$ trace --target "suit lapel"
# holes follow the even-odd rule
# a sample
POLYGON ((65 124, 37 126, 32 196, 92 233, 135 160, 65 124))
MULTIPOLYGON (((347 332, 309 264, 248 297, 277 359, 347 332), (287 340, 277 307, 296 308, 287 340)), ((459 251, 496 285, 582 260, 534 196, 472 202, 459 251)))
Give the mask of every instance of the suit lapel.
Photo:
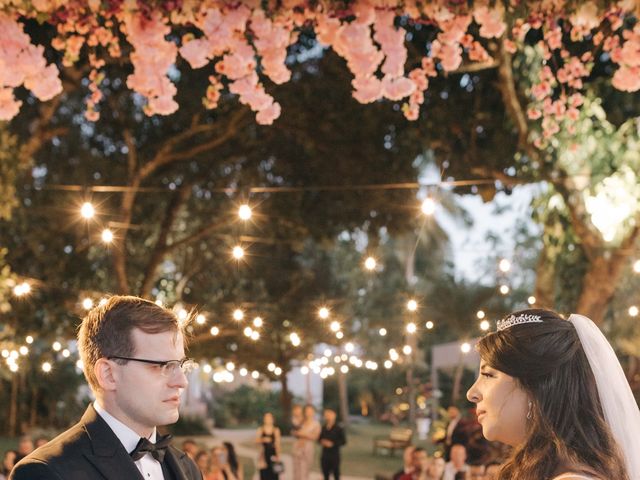
POLYGON ((174 475, 175 480, 190 480, 190 478, 187 474, 183 461, 186 454, 172 447, 169 447, 165 455, 165 462, 171 470, 174 475))
POLYGON ((97 413, 91 404, 82 418, 81 423, 82 423, 91 443, 91 450, 83 452, 85 456, 102 475, 105 479, 111 480, 134 479, 143 480, 142 475, 118 438, 108 425, 97 413))

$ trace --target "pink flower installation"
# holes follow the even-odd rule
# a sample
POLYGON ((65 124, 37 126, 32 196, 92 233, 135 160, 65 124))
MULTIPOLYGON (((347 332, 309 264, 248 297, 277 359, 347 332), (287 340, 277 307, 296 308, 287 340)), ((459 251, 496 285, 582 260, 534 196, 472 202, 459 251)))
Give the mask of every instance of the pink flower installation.
POLYGON ((169 115, 180 108, 174 99, 177 89, 171 79, 179 54, 193 68, 208 68, 210 84, 202 95, 205 108, 216 108, 225 91, 235 95, 255 112, 257 122, 270 125, 281 115, 281 108, 265 87, 290 81, 292 75, 286 63, 288 50, 302 29, 313 29, 318 42, 343 57, 352 75, 353 97, 364 104, 384 99, 402 103, 403 114, 410 120, 418 119, 430 78, 454 72, 476 62, 494 62, 495 43, 499 41, 506 52, 515 55, 524 48, 528 32, 535 30, 542 62, 531 89, 527 117, 541 126, 541 134, 533 140, 540 147, 561 128, 568 128, 581 112, 583 85, 603 51, 617 67, 611 78, 613 87, 628 92, 640 91, 640 22, 629 21, 636 6, 632 0, 613 2, 550 0, 509 1, 395 0, 355 0, 335 2, 328 0, 283 0, 265 3, 259 0, 204 0, 200 2, 173 2, 74 0, 34 0, 30 2, 0 0, 0 120, 9 120, 18 114, 22 103, 14 97, 15 88, 24 87, 43 102, 62 92, 58 66, 45 61, 44 52, 48 46, 34 45, 22 26, 21 20, 34 18, 54 24, 58 33, 50 46, 62 53, 61 66, 69 66, 86 57, 90 66, 86 117, 93 122, 99 118, 98 105, 103 96, 100 87, 104 63, 127 52, 133 70, 126 85, 146 100, 145 114, 169 115), (422 58, 409 61, 406 45, 407 25, 422 24, 435 28, 435 37, 425 45, 422 58))
POLYGON ((14 117, 18 113, 22 103, 14 98, 14 89, 22 85, 29 90, 39 99, 43 101, 51 99, 62 91, 62 87, 57 67, 52 64, 48 65, 44 57, 44 47, 33 45, 28 35, 24 33, 22 26, 12 17, 0 12, 0 55, 0 120, 8 120, 14 117))

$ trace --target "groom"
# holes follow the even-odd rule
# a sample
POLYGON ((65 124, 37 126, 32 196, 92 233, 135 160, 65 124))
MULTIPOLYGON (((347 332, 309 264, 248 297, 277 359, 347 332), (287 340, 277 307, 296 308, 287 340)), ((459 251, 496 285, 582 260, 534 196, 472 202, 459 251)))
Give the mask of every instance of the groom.
POLYGON ((192 360, 185 358, 184 339, 181 326, 173 312, 146 300, 129 296, 114 296, 103 305, 92 309, 83 320, 78 336, 78 345, 86 378, 96 398, 86 411, 80 422, 19 462, 10 476, 10 480, 80 480, 95 479, 118 480, 201 480, 202 476, 194 462, 184 453, 169 445, 169 438, 159 436, 155 427, 175 423, 179 416, 180 395, 187 385, 186 373, 194 366, 192 360))

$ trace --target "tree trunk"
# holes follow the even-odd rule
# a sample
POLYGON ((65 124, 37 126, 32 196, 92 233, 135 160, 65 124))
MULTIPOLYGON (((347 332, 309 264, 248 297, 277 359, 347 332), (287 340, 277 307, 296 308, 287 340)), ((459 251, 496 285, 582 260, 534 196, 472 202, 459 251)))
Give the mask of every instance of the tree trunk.
POLYGON ((29 425, 31 429, 37 425, 37 414, 38 396, 38 392, 37 385, 33 384, 31 390, 30 406, 29 417, 29 425))
POLYGON ((282 426, 283 433, 288 433, 290 430, 291 420, 291 416, 292 396, 288 388, 287 372, 283 371, 280 378, 281 384, 281 391, 280 398, 282 410, 282 419, 284 423, 282 426))
POLYGON ((9 435, 13 437, 17 434, 16 430, 17 422, 17 409, 18 387, 18 377, 17 373, 12 374, 11 386, 11 390, 10 403, 8 425, 9 423, 9 435))
POLYGON ((348 397, 346 375, 340 372, 339 372, 337 376, 338 386, 339 390, 340 408, 339 407, 341 420, 345 426, 349 424, 349 418, 348 397))
POLYGON ((461 356, 460 361, 456 367, 453 380, 452 397, 452 404, 456 405, 460 397, 462 379, 464 368, 463 358, 461 356))
POLYGON ((583 284, 580 296, 576 308, 576 312, 586 316, 593 320, 598 325, 602 324, 608 308, 617 288, 623 270, 629 259, 631 252, 623 249, 619 249, 609 255, 594 257, 589 263, 589 267, 583 278, 583 284))
POLYGON ((536 297, 535 307, 541 308, 554 309, 555 307, 555 267, 548 257, 546 246, 543 246, 536 268, 536 279, 534 296, 536 297))

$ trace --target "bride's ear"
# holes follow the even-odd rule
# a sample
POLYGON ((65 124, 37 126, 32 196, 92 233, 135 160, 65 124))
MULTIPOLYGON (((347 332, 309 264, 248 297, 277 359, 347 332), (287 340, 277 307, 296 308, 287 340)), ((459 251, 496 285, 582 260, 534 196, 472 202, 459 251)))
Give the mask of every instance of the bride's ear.
POLYGON ((527 420, 531 420, 533 417, 533 403, 530 399, 528 402, 528 411, 526 416, 527 420))

